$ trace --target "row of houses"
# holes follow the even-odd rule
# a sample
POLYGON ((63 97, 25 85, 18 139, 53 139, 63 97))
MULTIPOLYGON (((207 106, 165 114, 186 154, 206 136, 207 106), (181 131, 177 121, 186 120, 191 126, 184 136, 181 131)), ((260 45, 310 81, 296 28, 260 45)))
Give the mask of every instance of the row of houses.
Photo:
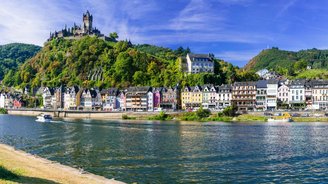
POLYGON ((1 93, 0 91, 0 108, 20 108, 24 106, 24 104, 22 100, 21 95, 17 94, 18 93, 14 93, 6 92, 2 91, 1 93))
POLYGON ((132 87, 122 90, 116 88, 112 88, 100 90, 96 88, 87 89, 74 86, 73 87, 63 88, 62 87, 54 89, 49 88, 45 88, 42 95, 44 108, 49 109, 81 110, 94 110, 117 111, 153 111, 161 109, 166 109, 177 110, 181 108, 180 97, 180 92, 179 87, 170 88, 136 87, 132 87))
MULTIPOLYGON (((68 87, 50 88, 46 87, 42 89, 43 107, 46 109, 85 110, 125 111, 154 111, 162 109, 173 110, 191 110, 201 108, 215 110, 221 110, 233 104, 236 105, 239 111, 261 111, 283 109, 287 108, 298 109, 305 109, 324 110, 328 109, 328 81, 324 80, 293 80, 295 81, 269 79, 271 80, 264 80, 244 82, 236 82, 232 85, 224 85, 216 86, 212 85, 194 86, 188 86, 181 88, 178 86, 172 88, 158 87, 160 88, 150 87, 132 87, 122 90, 116 88, 112 88, 100 90, 95 88, 87 89, 76 86, 68 87)), ((19 99, 8 93, 0 93, 0 108, 19 108, 23 106, 19 99)))

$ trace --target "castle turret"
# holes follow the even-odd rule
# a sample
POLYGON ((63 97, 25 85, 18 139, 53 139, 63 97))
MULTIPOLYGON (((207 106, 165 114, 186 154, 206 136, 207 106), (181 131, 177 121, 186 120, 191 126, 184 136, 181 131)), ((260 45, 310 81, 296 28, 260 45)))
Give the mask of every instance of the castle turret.
POLYGON ((89 12, 88 10, 84 15, 83 13, 83 33, 88 34, 92 32, 92 25, 93 17, 89 12))

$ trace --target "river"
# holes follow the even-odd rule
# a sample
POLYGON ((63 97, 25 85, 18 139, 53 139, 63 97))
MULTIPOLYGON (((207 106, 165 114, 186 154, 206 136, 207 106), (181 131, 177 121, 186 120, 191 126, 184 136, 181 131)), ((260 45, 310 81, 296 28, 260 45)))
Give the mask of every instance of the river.
POLYGON ((113 121, 75 120, 59 120, 52 123, 43 123, 35 122, 35 117, 0 115, 0 142, 4 143, 33 154, 71 166, 83 169, 92 173, 130 183, 134 182, 143 183, 262 183, 270 182, 279 183, 303 183, 307 182, 320 183, 328 183, 328 123, 206 123, 153 122, 113 121))

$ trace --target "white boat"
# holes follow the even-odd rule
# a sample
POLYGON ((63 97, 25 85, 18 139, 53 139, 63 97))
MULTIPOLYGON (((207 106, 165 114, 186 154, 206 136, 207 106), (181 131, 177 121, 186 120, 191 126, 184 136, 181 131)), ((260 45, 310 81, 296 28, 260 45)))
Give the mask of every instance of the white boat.
POLYGON ((52 120, 52 116, 50 115, 46 115, 42 113, 43 114, 38 115, 36 121, 39 122, 51 122, 52 120))
POLYGON ((279 119, 270 118, 266 121, 271 122, 291 122, 292 121, 291 118, 287 118, 279 119))

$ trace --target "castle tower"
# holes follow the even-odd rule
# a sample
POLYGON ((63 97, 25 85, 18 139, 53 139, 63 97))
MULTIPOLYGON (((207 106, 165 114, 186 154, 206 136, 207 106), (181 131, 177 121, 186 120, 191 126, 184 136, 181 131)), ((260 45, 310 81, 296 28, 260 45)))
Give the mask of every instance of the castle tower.
POLYGON ((84 15, 83 13, 83 33, 90 34, 92 31, 92 25, 93 17, 89 12, 88 10, 84 15))

